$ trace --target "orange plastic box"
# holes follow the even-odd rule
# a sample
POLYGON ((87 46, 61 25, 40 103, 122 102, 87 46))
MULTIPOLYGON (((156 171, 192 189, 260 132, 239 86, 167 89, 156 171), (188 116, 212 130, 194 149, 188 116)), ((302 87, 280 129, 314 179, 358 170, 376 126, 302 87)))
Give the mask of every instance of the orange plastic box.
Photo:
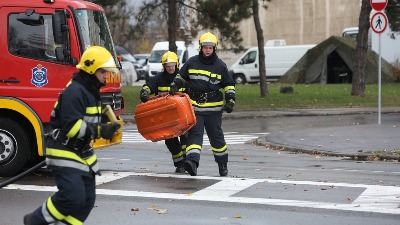
POLYGON ((135 114, 134 116, 137 126, 139 132, 145 139, 153 141, 158 141, 180 136, 183 134, 196 124, 196 119, 192 105, 189 96, 184 93, 177 93, 173 96, 166 94, 160 95, 149 98, 147 102, 139 104, 136 108, 135 114))

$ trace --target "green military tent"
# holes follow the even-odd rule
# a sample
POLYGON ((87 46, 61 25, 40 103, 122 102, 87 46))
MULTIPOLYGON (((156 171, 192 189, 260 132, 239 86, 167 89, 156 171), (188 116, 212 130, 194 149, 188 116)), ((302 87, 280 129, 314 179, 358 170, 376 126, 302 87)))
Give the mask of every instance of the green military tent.
MULTIPOLYGON (((343 83, 351 83, 354 72, 354 66, 356 43, 354 40, 347 38, 332 36, 331 37, 322 42, 311 49, 292 67, 279 79, 279 82, 290 83, 318 83, 322 84, 343 83)), ((378 60, 379 56, 373 51, 369 49, 367 53, 366 61, 365 75, 367 84, 378 83, 378 60)), ((382 83, 388 83, 393 82, 398 78, 395 74, 399 74, 398 70, 382 58, 381 61, 381 73, 382 83)))

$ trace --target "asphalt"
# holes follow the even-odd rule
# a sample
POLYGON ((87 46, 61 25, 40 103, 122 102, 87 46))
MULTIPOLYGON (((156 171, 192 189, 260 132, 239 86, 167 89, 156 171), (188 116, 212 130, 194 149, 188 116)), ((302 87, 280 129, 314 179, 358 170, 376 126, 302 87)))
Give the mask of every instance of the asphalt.
MULTIPOLYGON (((305 129, 273 133, 257 138, 253 143, 260 146, 264 146, 275 150, 298 152, 319 155, 323 155, 343 157, 354 160, 365 161, 375 161, 379 160, 386 161, 396 161, 400 162, 400 125, 385 123, 381 121, 381 124, 355 125, 330 127, 324 128, 309 128, 305 129)), ((242 111, 223 114, 223 119, 239 119, 258 118, 279 117, 322 116, 347 115, 368 114, 377 114, 378 108, 329 108, 327 109, 291 109, 279 110, 257 111, 242 111)), ((393 113, 400 114, 400 107, 381 107, 381 114, 393 113)), ((122 119, 126 122, 134 123, 134 115, 121 115, 122 119)))

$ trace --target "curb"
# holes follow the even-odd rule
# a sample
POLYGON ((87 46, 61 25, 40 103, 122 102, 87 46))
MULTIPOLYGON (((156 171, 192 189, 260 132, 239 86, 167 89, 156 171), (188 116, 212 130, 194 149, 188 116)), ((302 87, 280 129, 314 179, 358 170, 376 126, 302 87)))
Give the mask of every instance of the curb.
POLYGON ((274 150, 287 151, 300 153, 304 153, 312 155, 334 156, 335 157, 345 157, 351 160, 358 161, 396 161, 400 162, 400 156, 375 154, 368 154, 362 153, 358 154, 340 153, 329 151, 318 150, 306 148, 301 148, 285 145, 280 145, 265 141, 265 136, 261 137, 258 137, 253 143, 258 146, 263 146, 269 149, 274 150))

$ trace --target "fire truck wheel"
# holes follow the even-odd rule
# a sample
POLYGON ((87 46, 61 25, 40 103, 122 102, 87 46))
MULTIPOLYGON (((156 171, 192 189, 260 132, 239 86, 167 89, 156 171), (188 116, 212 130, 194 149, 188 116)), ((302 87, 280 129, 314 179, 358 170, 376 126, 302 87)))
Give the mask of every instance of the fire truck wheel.
POLYGON ((16 122, 8 118, 0 118, 0 176, 12 176, 18 172, 24 167, 28 160, 30 156, 30 148, 29 139, 26 133, 22 127, 16 122))

